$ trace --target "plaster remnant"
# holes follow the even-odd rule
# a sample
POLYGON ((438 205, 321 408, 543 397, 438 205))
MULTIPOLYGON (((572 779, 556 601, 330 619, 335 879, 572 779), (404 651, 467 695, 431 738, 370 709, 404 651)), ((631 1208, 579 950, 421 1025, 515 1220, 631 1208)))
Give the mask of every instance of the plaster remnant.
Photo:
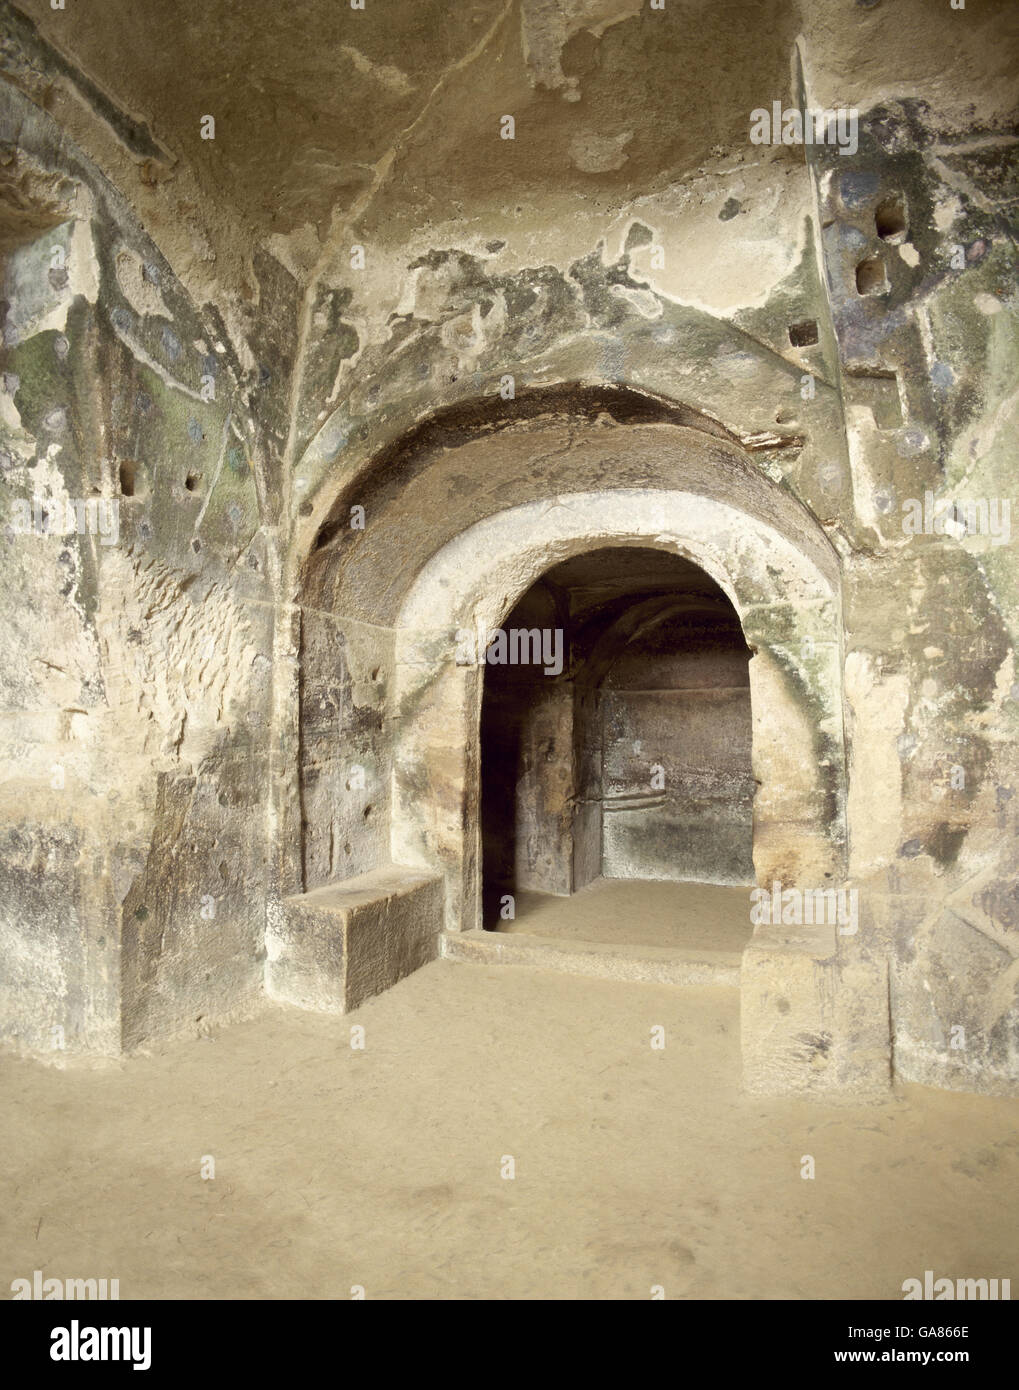
POLYGON ((574 136, 569 145, 570 158, 575 167, 586 173, 603 173, 622 168, 628 159, 624 149, 633 139, 633 132, 624 132, 614 136, 605 136, 593 131, 587 131, 574 136))

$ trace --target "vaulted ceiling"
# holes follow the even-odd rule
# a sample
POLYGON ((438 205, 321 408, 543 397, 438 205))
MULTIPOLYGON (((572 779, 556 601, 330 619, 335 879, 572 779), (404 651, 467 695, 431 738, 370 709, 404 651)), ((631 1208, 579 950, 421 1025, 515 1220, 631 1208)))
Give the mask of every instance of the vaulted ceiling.
POLYGON ((299 276, 312 270, 331 232, 403 242, 418 228, 454 223, 527 236, 538 224, 565 224, 581 208, 603 212, 625 200, 683 182, 696 205, 699 181, 740 161, 802 161, 802 152, 747 146, 750 110, 792 98, 792 53, 801 34, 812 93, 819 103, 866 106, 906 95, 929 103, 936 121, 1002 123, 1014 101, 1019 9, 1011 0, 974 0, 962 11, 940 0, 663 0, 663 9, 642 0, 369 0, 358 10, 344 0, 106 0, 101 5, 72 0, 56 11, 48 0, 0 4, 0 31, 24 34, 26 23, 38 32, 35 74, 16 74, 39 102, 67 111, 67 93, 135 135, 136 196, 147 216, 187 218, 203 228, 206 260, 268 241, 299 276), (515 117, 515 140, 499 139, 504 114, 515 117), (200 138, 204 115, 215 116, 215 140, 200 138))

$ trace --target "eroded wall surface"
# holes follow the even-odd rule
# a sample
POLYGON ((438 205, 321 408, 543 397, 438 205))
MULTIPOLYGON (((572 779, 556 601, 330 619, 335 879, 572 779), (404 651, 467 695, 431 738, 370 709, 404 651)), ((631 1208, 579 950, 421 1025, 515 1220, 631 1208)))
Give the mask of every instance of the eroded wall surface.
POLYGON ((199 311, 113 188, 40 110, 5 83, 0 90, 6 225, 2 467, 4 496, 4 701, 3 1007, 6 1035, 37 1049, 113 1052, 244 1008, 260 991, 265 885, 265 815, 273 633, 271 565, 252 462, 260 427, 238 384, 244 375, 216 313, 199 311))

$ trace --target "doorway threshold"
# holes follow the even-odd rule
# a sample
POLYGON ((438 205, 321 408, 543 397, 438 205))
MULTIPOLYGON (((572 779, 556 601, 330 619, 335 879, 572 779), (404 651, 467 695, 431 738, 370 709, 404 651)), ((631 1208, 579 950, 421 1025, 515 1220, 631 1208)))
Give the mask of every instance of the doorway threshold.
POLYGON ((547 971, 634 982, 689 986, 693 985, 739 988, 741 952, 729 950, 703 950, 556 939, 519 932, 510 933, 473 930, 466 932, 443 932, 439 940, 442 957, 477 964, 517 965, 547 971))
POLYGON ((494 925, 494 929, 443 933, 441 951, 448 958, 489 963, 521 964, 534 968, 643 982, 737 987, 743 951, 753 934, 749 916, 749 886, 664 880, 598 878, 569 897, 525 890, 514 894, 515 919, 494 925))

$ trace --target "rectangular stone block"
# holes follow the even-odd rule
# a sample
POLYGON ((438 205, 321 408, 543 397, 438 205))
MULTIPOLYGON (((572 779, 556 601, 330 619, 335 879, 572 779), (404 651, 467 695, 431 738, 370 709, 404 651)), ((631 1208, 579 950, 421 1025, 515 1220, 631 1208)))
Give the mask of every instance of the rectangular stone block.
POLYGON ((341 1014, 356 1009, 364 1000, 387 989, 438 955, 438 939, 443 923, 444 893, 442 877, 423 871, 388 864, 357 877, 331 884, 283 901, 282 919, 267 935, 267 991, 272 998, 304 1008, 341 1014))

